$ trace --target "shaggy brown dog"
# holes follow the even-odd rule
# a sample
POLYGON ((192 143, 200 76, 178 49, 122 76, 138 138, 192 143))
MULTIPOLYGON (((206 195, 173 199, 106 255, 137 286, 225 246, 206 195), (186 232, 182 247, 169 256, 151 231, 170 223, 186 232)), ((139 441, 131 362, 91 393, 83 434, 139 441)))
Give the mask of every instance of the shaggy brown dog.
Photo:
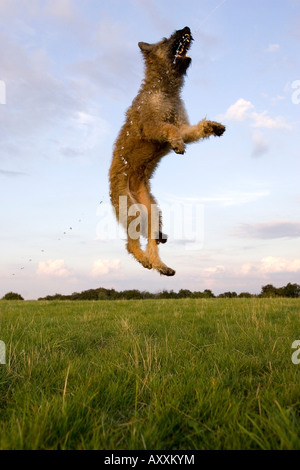
POLYGON ((127 231, 127 249, 145 268, 154 269, 164 275, 173 276, 176 272, 164 264, 161 260, 158 253, 158 243, 166 243, 166 237, 161 230, 162 224, 159 210, 156 202, 150 191, 150 180, 154 171, 162 157, 172 150, 179 154, 185 154, 185 144, 197 141, 211 135, 220 136, 224 133, 225 127, 221 124, 204 119, 196 125, 190 126, 180 93, 186 72, 191 62, 191 58, 186 55, 193 39, 189 27, 183 29, 175 32, 169 39, 165 39, 155 44, 140 42, 139 46, 144 56, 146 68, 145 77, 140 90, 126 114, 126 122, 122 128, 115 144, 112 162, 110 170, 110 193, 111 201, 115 209, 117 218, 127 231), (141 234, 149 240, 145 251, 141 250, 140 239, 141 234))

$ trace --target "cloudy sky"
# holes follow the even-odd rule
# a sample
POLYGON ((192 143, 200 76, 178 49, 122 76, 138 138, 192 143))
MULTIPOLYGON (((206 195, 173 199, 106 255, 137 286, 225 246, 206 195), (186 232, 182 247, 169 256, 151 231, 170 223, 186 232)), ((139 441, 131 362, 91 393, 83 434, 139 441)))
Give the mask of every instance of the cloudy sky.
POLYGON ((30 299, 58 292, 65 294, 101 286, 121 290, 135 288, 154 292, 163 289, 212 290, 217 294, 228 290, 258 292, 268 282, 280 287, 288 282, 300 282, 300 188, 299 184, 300 164, 300 0, 189 0, 9 0, 0 0, 0 182, 1 192, 0 297, 12 290, 30 299), (113 144, 124 119, 124 114, 138 90, 143 76, 143 62, 137 45, 138 41, 155 42, 188 25, 195 39, 191 51, 193 62, 186 79, 183 95, 191 122, 196 123, 204 117, 226 123, 227 131, 224 137, 190 145, 184 157, 171 152, 161 163, 151 185, 165 215, 164 231, 170 235, 169 244, 160 247, 161 258, 177 272, 174 278, 160 277, 158 273, 145 270, 126 253, 123 232, 118 229, 110 210, 108 191, 108 176, 113 144))

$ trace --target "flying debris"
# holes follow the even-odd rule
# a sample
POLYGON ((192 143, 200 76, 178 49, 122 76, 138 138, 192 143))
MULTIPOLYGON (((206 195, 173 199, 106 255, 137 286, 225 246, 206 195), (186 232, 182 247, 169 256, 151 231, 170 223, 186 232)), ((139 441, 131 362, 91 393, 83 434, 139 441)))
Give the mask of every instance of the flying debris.
MULTIPOLYGON (((68 226, 70 227, 65 231, 64 230, 63 235, 67 235, 69 231, 73 231, 74 230, 72 226, 68 226)), ((23 267, 18 267, 17 269, 21 270, 25 270, 26 268, 26 266, 21 266, 23 267)), ((28 259, 28 263, 32 263, 34 259, 30 258, 28 259)), ((42 249, 39 251, 42 253, 46 253, 46 250, 42 249)), ((60 237, 56 239, 59 241, 61 241, 63 238, 60 236, 60 237)), ((81 217, 78 221, 80 224, 82 221, 81 217)), ((16 276, 16 273, 12 273, 11 276, 16 276)), ((101 201, 100 203, 101 205, 103 201, 101 201)), ((1 0, 0 1, 1 3, 1 0)))

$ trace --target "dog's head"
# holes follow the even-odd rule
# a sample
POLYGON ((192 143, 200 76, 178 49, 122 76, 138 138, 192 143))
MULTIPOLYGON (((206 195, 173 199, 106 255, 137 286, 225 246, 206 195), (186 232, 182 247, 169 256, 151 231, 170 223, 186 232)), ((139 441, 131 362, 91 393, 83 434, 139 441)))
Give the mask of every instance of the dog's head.
POLYGON ((183 75, 185 74, 191 62, 191 58, 187 54, 193 40, 190 29, 186 27, 181 30, 175 31, 170 38, 164 38, 159 42, 154 44, 150 44, 142 42, 138 44, 144 56, 147 66, 152 66, 158 68, 163 68, 170 70, 176 74, 183 75))

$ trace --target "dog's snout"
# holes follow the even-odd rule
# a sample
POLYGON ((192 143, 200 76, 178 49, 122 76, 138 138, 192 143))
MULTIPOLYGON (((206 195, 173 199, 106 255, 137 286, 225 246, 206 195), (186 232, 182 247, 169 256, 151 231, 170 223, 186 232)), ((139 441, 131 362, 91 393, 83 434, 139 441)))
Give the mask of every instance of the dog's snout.
POLYGON ((186 34, 191 35, 191 31, 189 27, 185 26, 187 27, 183 28, 182 32, 184 36, 186 34))

